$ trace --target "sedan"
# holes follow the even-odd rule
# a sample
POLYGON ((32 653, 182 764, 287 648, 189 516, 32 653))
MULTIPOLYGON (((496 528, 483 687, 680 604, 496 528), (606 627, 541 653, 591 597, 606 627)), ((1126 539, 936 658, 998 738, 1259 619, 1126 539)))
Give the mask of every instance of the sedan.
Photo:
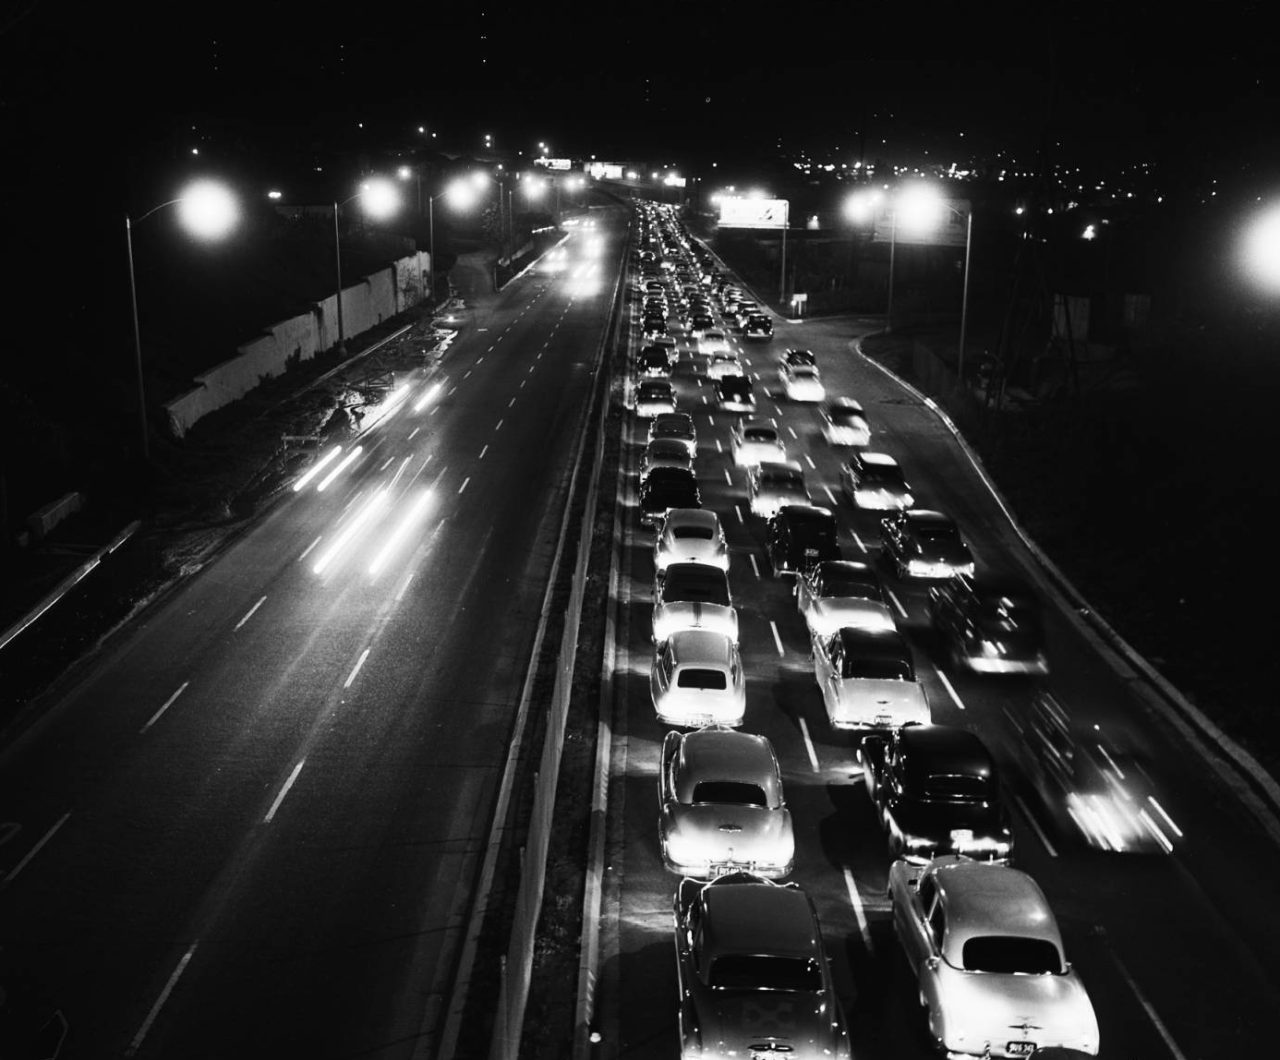
POLYGON ((802 348, 787 348, 780 359, 781 363, 792 367, 803 366, 816 367, 816 357, 812 351, 802 348))
POLYGON ((675 411, 676 403, 675 391, 670 381, 663 379, 645 379, 636 386, 635 397, 635 408, 638 416, 646 418, 654 417, 664 412, 669 413, 675 411))
POLYGON ((715 389, 717 406, 722 410, 737 412, 754 412, 756 404, 750 379, 744 375, 730 375, 722 378, 718 381, 715 389))
POLYGON ((851 1046, 812 900, 795 885, 781 885, 747 873, 734 873, 706 883, 690 879, 682 880, 673 904, 678 977, 680 1056, 687 1058, 776 1058, 850 1060, 851 1046))
POLYGON ((914 505, 914 496, 896 460, 884 453, 861 452, 853 454, 841 468, 840 476, 842 492, 854 506, 863 510, 893 511, 910 508, 914 505))
POLYGON ((665 868, 681 875, 708 878, 743 869, 768 879, 788 876, 794 864, 795 846, 791 815, 784 802, 779 762, 767 738, 717 727, 689 733, 669 732, 663 742, 658 785, 660 807, 659 837, 665 868))
POLYGON ((671 563, 657 572, 653 599, 652 638, 659 644, 678 630, 695 629, 712 630, 727 635, 737 644, 739 629, 738 614, 733 605, 726 570, 698 562, 679 561, 671 563))
POLYGON ((785 462, 787 457, 786 450, 775 420, 770 419, 746 418, 738 421, 731 429, 731 451, 735 465, 750 467, 767 462, 785 462))
POLYGON ((796 582, 797 606, 812 636, 829 636, 839 629, 847 627, 869 630, 893 630, 896 625, 879 575, 867 563, 840 560, 820 562, 796 582))
POLYGON ((779 375, 785 396, 791 400, 802 402, 822 402, 827 396, 816 367, 802 365, 793 367, 784 364, 779 370, 779 375))
POLYGON ((697 351, 704 356, 710 356, 716 353, 729 352, 729 346, 727 337, 724 331, 718 328, 708 328, 697 341, 697 351))
POLYGON ((708 313, 694 311, 691 316, 688 323, 688 332, 693 339, 700 339, 706 331, 714 327, 714 318, 708 313))
POLYGON ((916 980, 930 1037, 950 1056, 1026 1057, 1051 1048, 1072 1049, 1092 1056, 1099 1052, 1099 1026, 1085 987, 1065 957, 1059 928, 1042 891, 1027 874, 1008 866, 987 864, 948 854, 922 866, 898 859, 890 868, 888 889, 895 931, 916 980))
POLYGON ((656 571, 665 571, 670 564, 687 562, 710 565, 727 572, 729 565, 726 539, 718 517, 714 512, 703 509, 677 509, 669 511, 659 530, 654 546, 654 563, 656 571))
POLYGON ((641 484, 639 491, 640 520, 643 525, 651 526, 661 522, 671 508, 697 508, 701 506, 701 496, 692 471, 669 467, 664 467, 651 470, 641 484))
POLYGON ((929 613, 933 627, 939 634, 948 657, 956 667, 978 673, 1046 674, 1048 670, 1038 601, 1034 593, 1020 580, 1004 577, 985 576, 978 578, 957 577, 930 589, 929 613))
POLYGON ((773 328, 772 321, 766 316, 762 314, 755 314, 748 318, 744 327, 744 337, 748 339, 761 339, 766 340, 773 338, 773 328))
POLYGON ((650 421, 647 440, 652 441, 659 438, 676 438, 682 440, 689 451, 691 457, 696 456, 697 441, 696 430, 691 416, 686 413, 668 412, 656 416, 650 421))
POLYGON ((909 723, 928 723, 933 719, 924 688, 917 679, 910 649, 902 635, 895 631, 869 631, 844 627, 829 636, 813 636, 812 647, 815 679, 821 691, 830 724, 837 729, 896 728, 909 723))
POLYGON ((682 728, 699 728, 709 725, 721 725, 734 728, 742 725, 745 713, 745 678, 738 649, 734 639, 724 634, 707 630, 681 630, 656 645, 650 676, 651 698, 658 722, 682 728))
POLYGON ((822 425, 822 435, 828 443, 835 446, 864 447, 870 443, 871 431, 866 415, 860 403, 848 398, 837 398, 822 408, 819 413, 822 425))
POLYGON ((639 473, 641 484, 655 468, 678 468, 693 475, 693 458, 683 440, 676 438, 658 438, 648 443, 641 457, 639 473))
POLYGON ((637 375, 646 378, 664 378, 669 376, 672 366, 665 349, 651 345, 641 349, 637 361, 637 375))
POLYGON ((949 578, 959 574, 973 575, 975 562, 954 520, 940 512, 920 509, 896 512, 881 519, 880 528, 883 560, 894 568, 899 578, 949 578))
POLYGON ((735 354, 726 352, 712 354, 706 365, 706 374, 708 378, 719 379, 731 376, 743 376, 743 368, 739 359, 735 354))
POLYGON ((782 463, 766 462, 750 468, 748 475, 748 492, 750 509, 753 514, 767 519, 775 515, 783 505, 808 505, 811 499, 805 483, 803 470, 798 462, 789 461, 782 463))

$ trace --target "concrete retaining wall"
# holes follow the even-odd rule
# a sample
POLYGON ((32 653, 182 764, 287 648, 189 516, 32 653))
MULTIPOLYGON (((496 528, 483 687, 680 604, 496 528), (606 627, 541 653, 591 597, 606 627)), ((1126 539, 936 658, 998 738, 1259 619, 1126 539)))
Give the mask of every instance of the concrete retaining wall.
MULTIPOLYGON (((239 346, 237 355, 196 376, 197 386, 165 405, 170 429, 180 439, 201 417, 244 396, 263 381, 283 374, 293 362, 305 361, 337 344, 339 336, 336 293, 315 304, 311 311, 267 326, 265 333, 239 346)), ((430 275, 429 255, 421 252, 396 261, 390 266, 342 290, 343 328, 348 341, 421 301, 424 293, 423 277, 430 275)))

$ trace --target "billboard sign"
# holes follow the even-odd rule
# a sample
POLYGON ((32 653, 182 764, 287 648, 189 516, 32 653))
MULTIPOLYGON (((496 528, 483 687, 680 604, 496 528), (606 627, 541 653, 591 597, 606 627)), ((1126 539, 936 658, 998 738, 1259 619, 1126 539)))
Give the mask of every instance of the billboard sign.
POLYGON ((623 172, 623 166, 619 164, 603 162, 591 162, 586 168, 587 172, 595 179, 614 180, 622 180, 623 172))
POLYGON ((786 226, 788 205, 788 200, 724 196, 720 200, 720 211, 719 226, 724 227, 765 228, 782 228, 786 226))
POLYGON ((971 206, 967 200, 942 200, 936 219, 925 228, 907 224, 899 217, 895 226, 894 207, 890 202, 877 207, 873 240, 882 243, 896 242, 902 244, 964 247, 966 243, 966 232, 971 206))

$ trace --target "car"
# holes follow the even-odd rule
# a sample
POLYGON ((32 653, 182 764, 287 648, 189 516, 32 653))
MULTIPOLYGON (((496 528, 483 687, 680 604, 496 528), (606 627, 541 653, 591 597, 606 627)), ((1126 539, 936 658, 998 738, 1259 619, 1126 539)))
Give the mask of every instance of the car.
POLYGON ((718 517, 715 513, 704 509, 677 509, 668 512, 659 530, 654 546, 654 563, 656 571, 664 571, 671 563, 686 562, 706 564, 727 572, 729 565, 729 557, 725 536, 718 517))
POLYGON ((847 398, 837 398, 822 407, 819 413, 822 435, 829 444, 837 446, 865 447, 870 444, 871 431, 864 409, 857 401, 847 398))
POLYGON ((843 628, 827 636, 814 635, 811 639, 815 678, 821 691, 829 721, 834 729, 896 728, 912 722, 927 723, 933 719, 924 688, 917 679, 910 649, 900 632, 887 630, 871 631, 853 628, 843 628))
POLYGON ((786 397, 791 400, 803 402, 821 402, 825 399, 826 393, 817 368, 812 366, 802 365, 793 367, 784 363, 780 368, 778 374, 786 397))
POLYGON ((707 312, 693 312, 690 317, 688 325, 688 331, 692 338, 699 339, 709 329, 713 328, 715 323, 713 317, 707 312))
POLYGON ((666 349, 651 345, 642 348, 638 355, 637 362, 637 374, 643 377, 654 378, 664 378, 669 376, 672 367, 666 349))
POLYGON ((811 635, 827 636, 844 627, 872 630, 897 629, 880 577, 870 565, 855 561, 828 559, 814 564, 796 580, 797 609, 805 621, 811 635))
POLYGON ((679 468, 694 474, 693 459, 685 442, 678 438, 658 438, 647 444, 641 458, 639 473, 641 484, 654 468, 679 468))
POLYGON ((729 352, 720 352, 711 355, 706 364, 706 374, 708 378, 719 379, 729 376, 742 376, 743 368, 738 356, 729 352))
POLYGON ((751 316, 760 314, 761 310, 757 303, 746 300, 739 300, 732 309, 732 316, 737 327, 744 328, 751 316))
POLYGON ((781 884, 747 873, 732 873, 708 882, 686 879, 680 883, 673 902, 678 979, 680 1056, 712 1058, 850 1060, 850 1040, 812 900, 794 884, 781 884))
POLYGON ((817 367, 816 355, 810 350, 803 348, 789 348, 784 350, 779 362, 791 367, 806 366, 817 367))
POLYGON ((688 413, 675 413, 664 413, 654 417, 650 422, 648 432, 648 440, 652 441, 659 438, 677 438, 683 441, 691 456, 696 458, 697 440, 696 430, 692 418, 688 413))
POLYGON ((659 839, 665 868, 684 876, 709 878, 740 869, 770 879, 788 876, 794 866, 795 844, 791 815, 784 800, 780 765, 771 743, 764 737, 717 726, 686 733, 670 731, 663 740, 659 774, 659 839))
POLYGON ((725 634, 737 643, 739 630, 737 610, 733 606, 726 570, 699 562, 678 561, 669 564, 656 572, 653 598, 652 635, 653 642, 663 642, 674 632, 685 629, 706 629, 725 634))
POLYGON ((749 316, 744 326, 744 337, 748 339, 771 339, 773 335, 773 325, 771 320, 763 314, 754 314, 749 316))
POLYGON ((679 360, 678 344, 673 336, 663 334, 658 336, 653 339, 651 345, 665 350, 667 354, 669 362, 674 366, 679 360))
POLYGON ((667 639, 656 644, 650 674, 650 691, 656 717, 660 723, 683 728, 701 728, 711 724, 735 728, 743 724, 746 703, 743 667, 735 640, 725 634, 705 629, 676 631, 667 639))
POLYGON ((704 356, 711 356, 717 353, 728 353, 730 348, 726 334, 721 328, 708 328, 697 341, 696 351, 704 356))
POLYGON ((652 526, 662 521, 671 508, 701 508, 701 497, 693 472, 674 467, 656 467, 646 475, 639 488, 640 521, 643 525, 652 526))
POLYGON ((1160 797, 1151 764, 1135 749, 1136 741, 1109 727, 1077 725, 1057 698, 1044 691, 1035 696, 1027 709, 1018 711, 1020 765, 1049 813, 1078 833, 1087 845, 1101 851, 1129 854, 1171 854, 1184 835, 1160 797))
POLYGON ((865 452, 852 454, 841 468, 840 475, 842 492, 854 507, 864 510, 893 511, 911 508, 914 504, 914 495, 897 461, 887 453, 865 452))
POLYGON ((939 635, 946 656, 956 668, 978 673, 1010 673, 1043 675, 1048 673, 1039 603, 1035 593, 1020 579, 989 575, 971 578, 961 575, 932 587, 929 596, 929 613, 932 626, 939 635))
POLYGON ((731 453, 736 466, 752 467, 766 462, 784 463, 788 456, 775 419, 742 418, 731 429, 731 453))
POLYGON ((748 472, 748 489, 749 507, 752 514, 766 518, 772 517, 784 504, 807 505, 810 499, 801 465, 794 461, 780 462, 764 462, 751 467, 748 472))
POLYGON ((880 520, 881 555, 883 562, 892 566, 900 579, 914 578, 931 579, 951 578, 956 575, 973 575, 975 566, 973 557, 954 520, 940 512, 926 509, 910 509, 889 514, 880 520))
POLYGON ((894 928, 917 984, 929 1035, 949 1057, 1025 1057, 1055 1048, 1098 1055, 1099 1029, 1094 1009, 1082 982, 1066 958, 1056 919, 1042 891, 1030 876, 1015 868, 947 854, 923 866, 899 859, 890 867, 888 891, 894 928))
POLYGON ((635 386, 635 410, 638 416, 648 418, 664 412, 674 412, 676 407, 676 397, 672 383, 666 379, 643 379, 635 386))
POLYGON ((756 403, 750 379, 744 375, 728 375, 719 379, 715 389, 717 406, 722 410, 736 412, 751 412, 755 410, 756 403))
POLYGON ((667 325, 665 317, 657 315, 649 315, 644 317, 642 325, 642 332, 643 336, 646 341, 651 341, 660 335, 667 334, 667 325))
POLYGON ((660 295, 665 297, 666 293, 666 286, 661 280, 651 279, 645 282, 643 288, 644 295, 660 295))
POLYGON ((886 832, 890 858, 904 857, 918 862, 947 854, 959 854, 986 861, 1009 861, 1015 844, 995 762, 978 735, 954 726, 909 724, 887 735, 864 736, 858 749, 866 789, 886 832))
POLYGON ((817 563, 840 559, 835 516, 829 509, 805 504, 789 504, 783 506, 769 519, 766 530, 766 545, 767 555, 774 578, 786 575, 801 575, 817 563))

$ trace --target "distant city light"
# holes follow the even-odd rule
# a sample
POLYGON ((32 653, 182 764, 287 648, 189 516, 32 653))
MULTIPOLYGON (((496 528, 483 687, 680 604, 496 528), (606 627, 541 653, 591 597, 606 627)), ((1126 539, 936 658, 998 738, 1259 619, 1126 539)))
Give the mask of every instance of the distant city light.
POLYGON ((1082 234, 1082 238, 1086 240, 1091 240, 1095 239, 1097 235, 1096 226, 1093 224, 1087 224, 1082 234))
POLYGON ((274 200, 278 200, 282 197, 282 193, 278 190, 270 190, 267 194, 269 199, 274 200))
POLYGON ((413 174, 413 172, 411 168, 407 166, 400 166, 397 172, 398 177, 402 180, 407 180, 411 178, 413 174))

